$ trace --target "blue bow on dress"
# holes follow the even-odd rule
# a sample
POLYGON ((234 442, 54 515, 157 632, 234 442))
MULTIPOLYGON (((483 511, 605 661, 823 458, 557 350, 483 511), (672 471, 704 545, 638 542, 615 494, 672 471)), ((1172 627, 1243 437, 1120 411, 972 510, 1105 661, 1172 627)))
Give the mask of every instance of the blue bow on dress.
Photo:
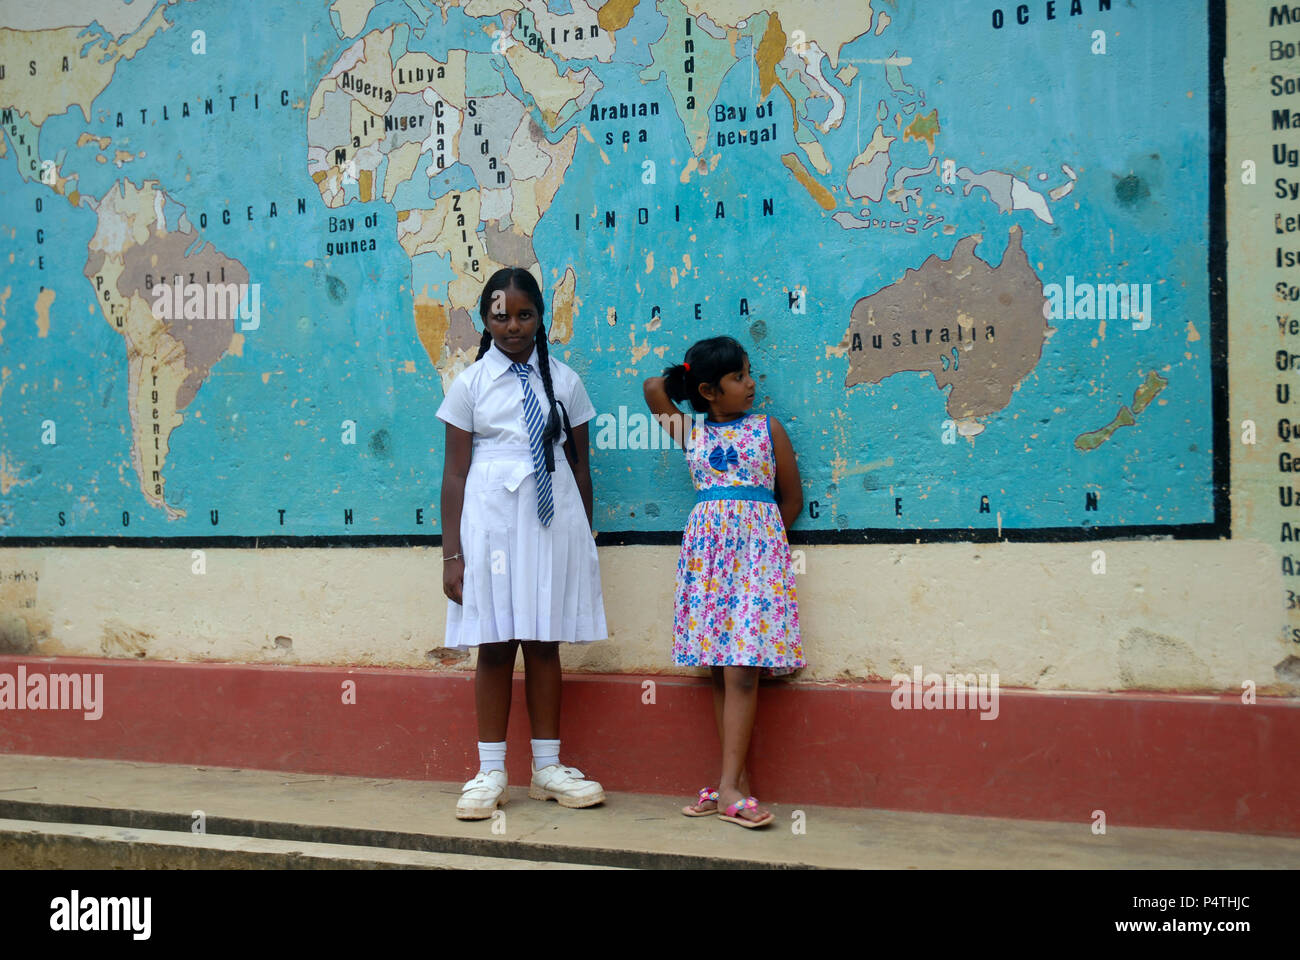
POLYGON ((738 466, 739 458, 734 446, 730 446, 725 450, 719 445, 713 448, 708 457, 710 465, 719 472, 725 472, 731 467, 738 466))

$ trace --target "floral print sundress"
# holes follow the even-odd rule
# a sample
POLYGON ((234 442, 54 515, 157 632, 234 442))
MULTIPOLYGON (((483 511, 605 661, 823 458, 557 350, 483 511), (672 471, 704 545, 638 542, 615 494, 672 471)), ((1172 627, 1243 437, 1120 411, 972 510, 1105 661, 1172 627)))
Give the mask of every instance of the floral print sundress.
POLYGON ((723 424, 705 420, 694 424, 686 457, 698 498, 685 527, 676 578, 673 663, 686 666, 754 666, 771 675, 786 674, 806 665, 801 644, 796 592, 785 528, 775 500, 775 459, 767 415, 751 414, 723 424))

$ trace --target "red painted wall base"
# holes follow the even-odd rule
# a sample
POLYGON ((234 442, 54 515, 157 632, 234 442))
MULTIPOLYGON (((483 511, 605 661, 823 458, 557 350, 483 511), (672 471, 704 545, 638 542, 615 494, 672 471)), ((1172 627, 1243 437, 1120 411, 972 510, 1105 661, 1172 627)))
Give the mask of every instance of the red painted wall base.
MULTIPOLYGON (((822 684, 777 682, 762 684, 751 755, 753 788, 763 800, 1088 823, 1097 809, 1105 812, 1108 827, 1151 826, 1300 836, 1300 702, 1269 697, 1245 706, 1238 697, 1159 694, 1079 694, 1001 689, 998 718, 984 721, 976 711, 893 709, 889 684, 822 684)), ((472 675, 451 675, 404 669, 312 667, 3 656, 0 674, 99 673, 103 679, 103 715, 95 721, 71 710, 0 710, 0 752, 114 759, 406 779, 465 780, 478 768, 472 675), (345 681, 355 682, 355 704, 344 703, 345 681)), ((677 795, 684 801, 718 776, 719 752, 708 681, 666 677, 567 675, 564 689, 562 758, 613 790, 677 795), (643 683, 654 680, 652 704, 643 683)), ((507 760, 512 784, 527 784, 530 759, 522 677, 516 679, 507 760)))

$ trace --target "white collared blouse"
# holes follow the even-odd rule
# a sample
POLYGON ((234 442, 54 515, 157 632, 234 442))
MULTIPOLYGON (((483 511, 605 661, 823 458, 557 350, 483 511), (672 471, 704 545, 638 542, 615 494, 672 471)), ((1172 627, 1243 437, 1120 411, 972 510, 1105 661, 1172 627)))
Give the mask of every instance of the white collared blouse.
MULTIPOLYGON (((438 419, 474 435, 475 447, 485 443, 492 444, 528 445, 530 440, 523 416, 523 392, 518 377, 510 371, 511 361, 493 342, 481 359, 472 364, 456 377, 436 413, 438 419)), ((576 427, 594 418, 596 411, 577 373, 550 354, 552 384, 556 400, 564 405, 571 426, 576 427)), ((538 367, 538 354, 535 346, 528 361, 530 367, 529 382, 545 416, 549 414, 545 389, 538 367)), ((564 435, 562 430, 555 445, 563 445, 564 435)))

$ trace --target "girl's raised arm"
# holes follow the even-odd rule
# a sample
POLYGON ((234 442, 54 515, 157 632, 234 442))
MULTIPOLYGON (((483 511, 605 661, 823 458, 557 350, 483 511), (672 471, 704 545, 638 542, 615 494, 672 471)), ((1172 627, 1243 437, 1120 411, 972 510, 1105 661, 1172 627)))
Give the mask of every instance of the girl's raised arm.
POLYGON ((679 410, 669 398, 665 388, 665 377, 650 377, 645 381, 643 389, 646 402, 656 419, 669 434, 677 445, 684 448, 691 425, 691 419, 679 410))
POLYGON ((776 466, 775 494, 784 524, 788 530, 800 514, 803 504, 802 486, 796 459, 791 442, 785 430, 777 419, 769 417, 769 425, 776 466))

